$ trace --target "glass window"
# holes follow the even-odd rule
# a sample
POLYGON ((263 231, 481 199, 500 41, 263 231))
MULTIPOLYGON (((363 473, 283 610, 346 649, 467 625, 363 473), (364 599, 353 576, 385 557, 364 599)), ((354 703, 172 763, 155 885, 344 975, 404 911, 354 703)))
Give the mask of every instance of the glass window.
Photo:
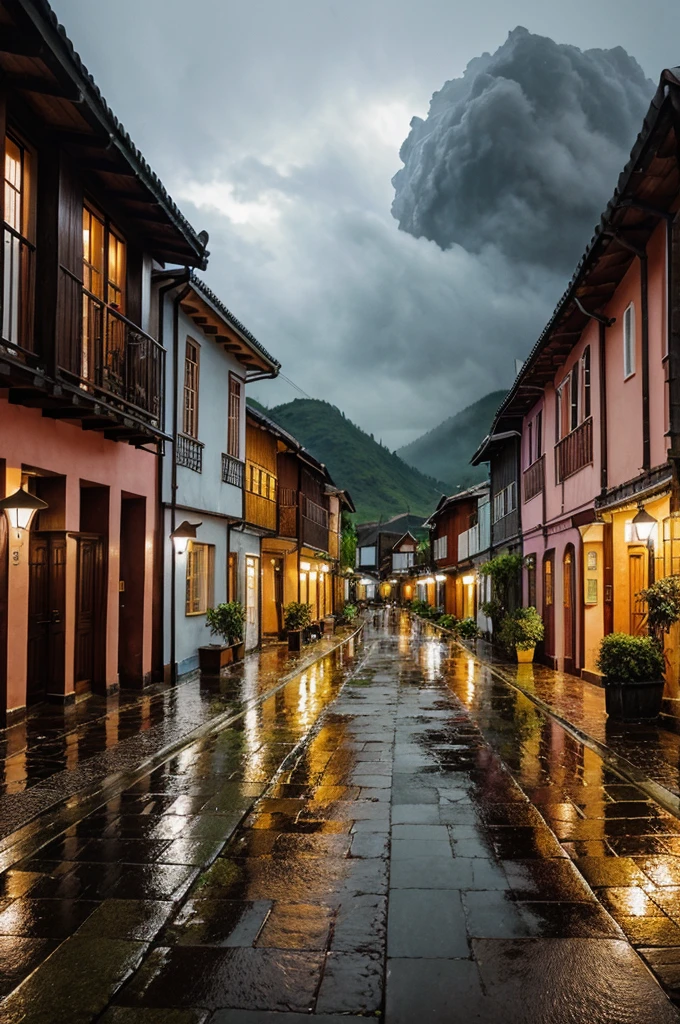
POLYGON ((191 340, 187 338, 185 354, 184 393, 183 420, 183 433, 189 437, 198 438, 198 398, 199 376, 199 349, 197 344, 191 340))
POLYGON ((583 419, 589 418, 591 414, 591 382, 590 351, 590 346, 586 346, 581 359, 582 367, 582 405, 583 419))
POLYGON ((86 205, 83 209, 83 287, 95 297, 104 300, 105 255, 105 222, 86 205))
POLYGON ((632 302, 625 311, 623 321, 623 348, 624 378, 628 378, 635 373, 635 316, 634 305, 632 302))
POLYGON ((241 382, 231 374, 229 381, 228 422, 228 454, 234 458, 240 459, 240 425, 241 393, 241 382))
POLYGON ((213 605, 214 571, 214 546, 190 541, 187 549, 186 562, 186 600, 185 615, 204 614, 213 605))
POLYGON ((33 350, 33 247, 31 156, 27 148, 8 134, 5 139, 3 260, 2 305, 2 336, 5 341, 29 350, 33 350))

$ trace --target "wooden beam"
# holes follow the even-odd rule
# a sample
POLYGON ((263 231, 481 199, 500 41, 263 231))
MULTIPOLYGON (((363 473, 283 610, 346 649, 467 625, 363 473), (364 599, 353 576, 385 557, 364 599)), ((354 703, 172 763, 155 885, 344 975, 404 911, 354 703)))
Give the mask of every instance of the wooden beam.
POLYGON ((218 327, 206 323, 206 325, 202 327, 203 332, 208 335, 217 335, 219 331, 218 327))
POLYGON ((41 40, 29 37, 28 34, 11 27, 4 25, 0 37, 0 52, 19 56, 38 57, 44 51, 44 45, 41 40))
POLYGON ((81 92, 75 86, 31 75, 12 73, 4 75, 5 84, 12 88, 68 100, 72 102, 79 102, 82 98, 81 92))
POLYGON ((109 136, 101 134, 73 131, 57 131, 55 131, 55 138, 59 143, 70 146, 77 146, 90 148, 105 149, 110 145, 111 140, 109 136))
POLYGON ((118 176, 136 178, 136 173, 130 166, 112 164, 112 162, 96 157, 84 158, 80 161, 82 166, 91 171, 113 174, 118 176))

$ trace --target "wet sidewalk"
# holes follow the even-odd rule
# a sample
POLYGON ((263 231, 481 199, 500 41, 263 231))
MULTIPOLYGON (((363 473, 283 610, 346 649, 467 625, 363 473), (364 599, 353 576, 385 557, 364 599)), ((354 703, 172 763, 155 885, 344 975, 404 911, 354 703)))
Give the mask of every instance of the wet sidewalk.
MULTIPOLYGON (((518 665, 499 658, 489 645, 480 641, 468 647, 484 665, 490 665, 499 676, 519 689, 574 730, 575 735, 589 743, 605 757, 611 765, 625 772, 631 781, 646 788, 650 796, 660 801, 674 813, 680 813, 680 698, 667 683, 662 713, 657 722, 617 722, 609 719, 605 709, 604 688, 565 673, 554 671, 540 664, 518 665)), ((425 624, 425 632, 434 635, 438 632, 425 624)))
POLYGON ((671 1024, 680 1018, 646 965, 672 991, 680 960, 679 862, 670 847, 679 841, 680 825, 524 696, 462 650, 420 633, 405 616, 397 627, 368 628, 362 662, 347 679, 346 666, 310 670, 243 717, 242 724, 199 742, 29 855, 3 878, 8 905, 0 911, 0 944, 9 966, 0 1018, 8 1024, 79 1024, 96 1020, 106 1024, 298 1024, 309 1019, 332 1024, 378 1018, 397 1024, 419 1021, 508 1024, 671 1024))
POLYGON ((201 677, 196 673, 183 679, 175 686, 156 684, 140 692, 123 691, 108 699, 95 695, 68 708, 44 705, 20 724, 0 732, 0 842, 30 820, 67 797, 95 790, 99 783, 113 775, 132 770, 182 744, 203 729, 217 725, 291 676, 333 650, 356 630, 348 627, 305 648, 300 654, 289 654, 285 644, 275 644, 253 653, 218 679, 201 677))

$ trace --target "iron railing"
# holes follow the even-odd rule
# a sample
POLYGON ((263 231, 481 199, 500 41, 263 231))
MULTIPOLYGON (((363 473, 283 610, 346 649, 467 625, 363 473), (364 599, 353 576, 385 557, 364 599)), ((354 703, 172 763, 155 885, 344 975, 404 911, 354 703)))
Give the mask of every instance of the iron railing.
POLYGON ((557 482, 561 482, 593 462, 593 440, 592 417, 591 416, 559 441, 555 448, 555 465, 557 482))
POLYGON ((303 494, 302 497, 302 513, 303 517, 327 530, 329 525, 329 514, 328 510, 318 504, 303 494))
POLYGON ((33 356, 35 347, 34 340, 35 278, 34 270, 35 256, 35 246, 26 240, 16 231, 8 225, 3 224, 3 243, 0 255, 0 278, 2 282, 0 320, 2 343, 11 353, 20 357, 33 356))
POLYGON ((239 460, 223 452, 222 457, 222 481, 242 489, 244 485, 245 464, 239 460))
POLYGON ((523 481, 524 501, 525 503, 544 491, 544 487, 545 467, 544 466, 545 461, 544 456, 542 456, 523 472, 523 481))
POLYGON ((75 377, 83 388, 146 417, 159 427, 163 426, 163 394, 165 351, 158 342, 114 308, 86 289, 75 275, 61 266, 58 361, 60 368, 75 377))
POLYGON ((199 473, 202 473, 202 458, 204 445, 196 439, 180 433, 177 437, 177 442, 176 461, 178 466, 183 466, 199 473))

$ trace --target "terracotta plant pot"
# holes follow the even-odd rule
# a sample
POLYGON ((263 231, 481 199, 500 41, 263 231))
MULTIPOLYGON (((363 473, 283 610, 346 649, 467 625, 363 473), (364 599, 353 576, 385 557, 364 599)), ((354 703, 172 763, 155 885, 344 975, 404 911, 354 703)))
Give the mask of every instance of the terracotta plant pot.
POLYGON ((233 657, 233 648, 226 645, 213 644, 204 646, 198 648, 199 660, 199 666, 201 673, 213 675, 218 675, 223 668, 232 663, 233 657))
POLYGON ((522 650, 516 647, 516 655, 518 664, 527 664, 532 663, 534 659, 535 647, 533 647, 526 650, 522 650))
POLYGON ((301 651, 302 645, 302 639, 303 633, 302 629, 288 630, 288 648, 289 652, 297 653, 301 651))
POLYGON ((656 718, 661 710, 664 688, 664 680, 653 680, 634 683, 605 683, 605 695, 606 709, 608 716, 614 719, 625 721, 631 721, 656 718))

